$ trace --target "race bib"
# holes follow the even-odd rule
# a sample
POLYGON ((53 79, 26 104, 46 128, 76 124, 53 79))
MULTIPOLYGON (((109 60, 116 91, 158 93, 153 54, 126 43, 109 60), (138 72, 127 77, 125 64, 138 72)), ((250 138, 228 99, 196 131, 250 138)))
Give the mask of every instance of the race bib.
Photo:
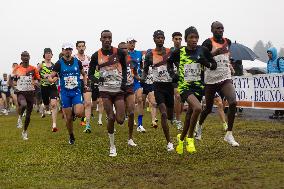
POLYGON ((162 65, 158 67, 156 67, 156 74, 154 74, 155 78, 155 81, 162 82, 166 82, 170 81, 170 77, 167 70, 167 66, 166 65, 162 65))
POLYGON ((65 88, 68 89, 73 89, 77 87, 78 87, 78 81, 76 76, 66 76, 68 77, 64 77, 65 88))
POLYGON ((193 63, 189 64, 185 64, 184 67, 184 80, 188 82, 196 81, 200 81, 201 79, 201 67, 199 63, 193 63))
POLYGON ((101 74, 103 75, 104 79, 103 85, 104 87, 113 88, 120 88, 121 84, 122 78, 121 74, 118 73, 120 72, 116 69, 112 70, 104 71, 102 70, 101 74))
POLYGON ((153 71, 152 67, 149 67, 148 76, 147 74, 146 80, 146 84, 153 84, 153 71))
POLYGON ((32 76, 20 76, 18 80, 17 81, 17 90, 22 91, 31 91, 35 90, 34 86, 32 82, 32 76))

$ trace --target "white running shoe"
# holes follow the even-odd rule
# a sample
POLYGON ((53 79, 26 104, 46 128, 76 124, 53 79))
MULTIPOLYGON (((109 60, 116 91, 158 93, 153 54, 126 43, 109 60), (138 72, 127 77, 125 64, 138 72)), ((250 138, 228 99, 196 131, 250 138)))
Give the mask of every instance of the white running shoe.
POLYGON ((103 124, 101 120, 100 120, 96 123, 98 123, 98 126, 102 126, 103 124))
POLYGON ((236 142, 232 134, 232 131, 227 131, 227 132, 224 138, 224 141, 228 142, 231 146, 236 147, 240 146, 238 145, 240 144, 236 142))
POLYGON ((141 132, 145 133, 146 131, 142 125, 141 125, 137 127, 137 131, 140 132, 141 132))
POLYGON ((17 128, 22 128, 22 119, 20 118, 18 118, 17 124, 17 128))
POLYGON ((112 157, 116 157, 117 155, 116 151, 116 147, 115 146, 111 146, 113 147, 110 147, 110 152, 109 156, 112 157))
POLYGON ((28 136, 27 131, 25 132, 26 131, 22 131, 22 136, 23 140, 28 140, 28 136))
POLYGON ((167 145, 167 151, 169 152, 174 150, 173 143, 169 142, 167 145))
POLYGON ((8 115, 8 111, 5 109, 3 109, 2 112, 4 115, 8 115))
POLYGON ((197 140, 201 140, 202 129, 202 125, 201 124, 200 126, 198 121, 195 128, 195 139, 197 140))
POLYGON ((138 145, 134 143, 133 139, 129 139, 128 141, 128 145, 134 147, 138 145))

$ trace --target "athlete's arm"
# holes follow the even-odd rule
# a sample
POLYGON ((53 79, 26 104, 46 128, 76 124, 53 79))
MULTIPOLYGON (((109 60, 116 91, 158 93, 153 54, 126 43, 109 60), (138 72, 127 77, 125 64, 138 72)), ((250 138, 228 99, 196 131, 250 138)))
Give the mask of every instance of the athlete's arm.
POLYGON ((122 85, 126 85, 127 81, 127 67, 126 63, 127 61, 127 57, 123 51, 119 50, 118 49, 118 54, 120 58, 120 62, 122 67, 122 85))
POLYGON ((176 74, 174 72, 174 64, 177 68, 178 70, 179 65, 180 55, 180 51, 181 50, 177 49, 171 53, 171 55, 167 61, 167 69, 169 74, 173 79, 176 78, 176 74))
POLYGON ((94 82, 96 78, 95 78, 94 74, 95 75, 97 64, 98 66, 98 54, 97 52, 95 53, 91 56, 91 60, 89 66, 88 74, 88 78, 94 82))
POLYGON ((55 83, 58 79, 58 74, 60 71, 61 67, 59 62, 56 62, 53 68, 53 69, 52 73, 48 76, 48 81, 51 83, 55 83))
POLYGON ((79 65, 80 72, 83 77, 84 86, 86 87, 87 85, 87 76, 83 68, 82 63, 81 61, 78 61, 78 65, 79 65))
POLYGON ((148 74, 149 68, 153 63, 152 61, 151 54, 153 53, 149 52, 148 52, 145 57, 145 59, 144 63, 142 76, 141 80, 145 80, 148 74))
POLYGON ((210 70, 215 70, 217 68, 217 64, 215 60, 213 59, 213 55, 210 53, 208 49, 201 46, 203 53, 204 57, 202 57, 198 60, 198 64, 199 63, 206 67, 212 69, 210 70))

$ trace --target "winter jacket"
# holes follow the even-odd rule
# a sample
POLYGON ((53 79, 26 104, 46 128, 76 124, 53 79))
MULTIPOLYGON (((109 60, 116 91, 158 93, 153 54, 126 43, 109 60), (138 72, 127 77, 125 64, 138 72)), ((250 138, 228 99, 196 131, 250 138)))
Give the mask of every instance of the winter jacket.
POLYGON ((274 47, 272 47, 268 49, 267 52, 271 52, 272 54, 272 59, 268 60, 267 65, 267 73, 284 73, 284 60, 282 59, 280 59, 279 63, 279 67, 278 69, 277 62, 278 58, 277 53, 277 49, 274 47))

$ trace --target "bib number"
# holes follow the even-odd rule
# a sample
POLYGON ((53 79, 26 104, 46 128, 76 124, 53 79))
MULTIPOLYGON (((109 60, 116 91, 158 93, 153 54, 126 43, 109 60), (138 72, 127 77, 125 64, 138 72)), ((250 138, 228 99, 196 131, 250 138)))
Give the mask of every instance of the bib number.
POLYGON ((69 77, 64 77, 65 88, 68 89, 73 89, 77 87, 78 87, 78 83, 77 78, 76 76, 67 76, 69 77))
POLYGON ((185 64, 184 67, 184 80, 188 82, 197 81, 201 80, 201 67, 199 63, 193 63, 191 64, 185 64))

